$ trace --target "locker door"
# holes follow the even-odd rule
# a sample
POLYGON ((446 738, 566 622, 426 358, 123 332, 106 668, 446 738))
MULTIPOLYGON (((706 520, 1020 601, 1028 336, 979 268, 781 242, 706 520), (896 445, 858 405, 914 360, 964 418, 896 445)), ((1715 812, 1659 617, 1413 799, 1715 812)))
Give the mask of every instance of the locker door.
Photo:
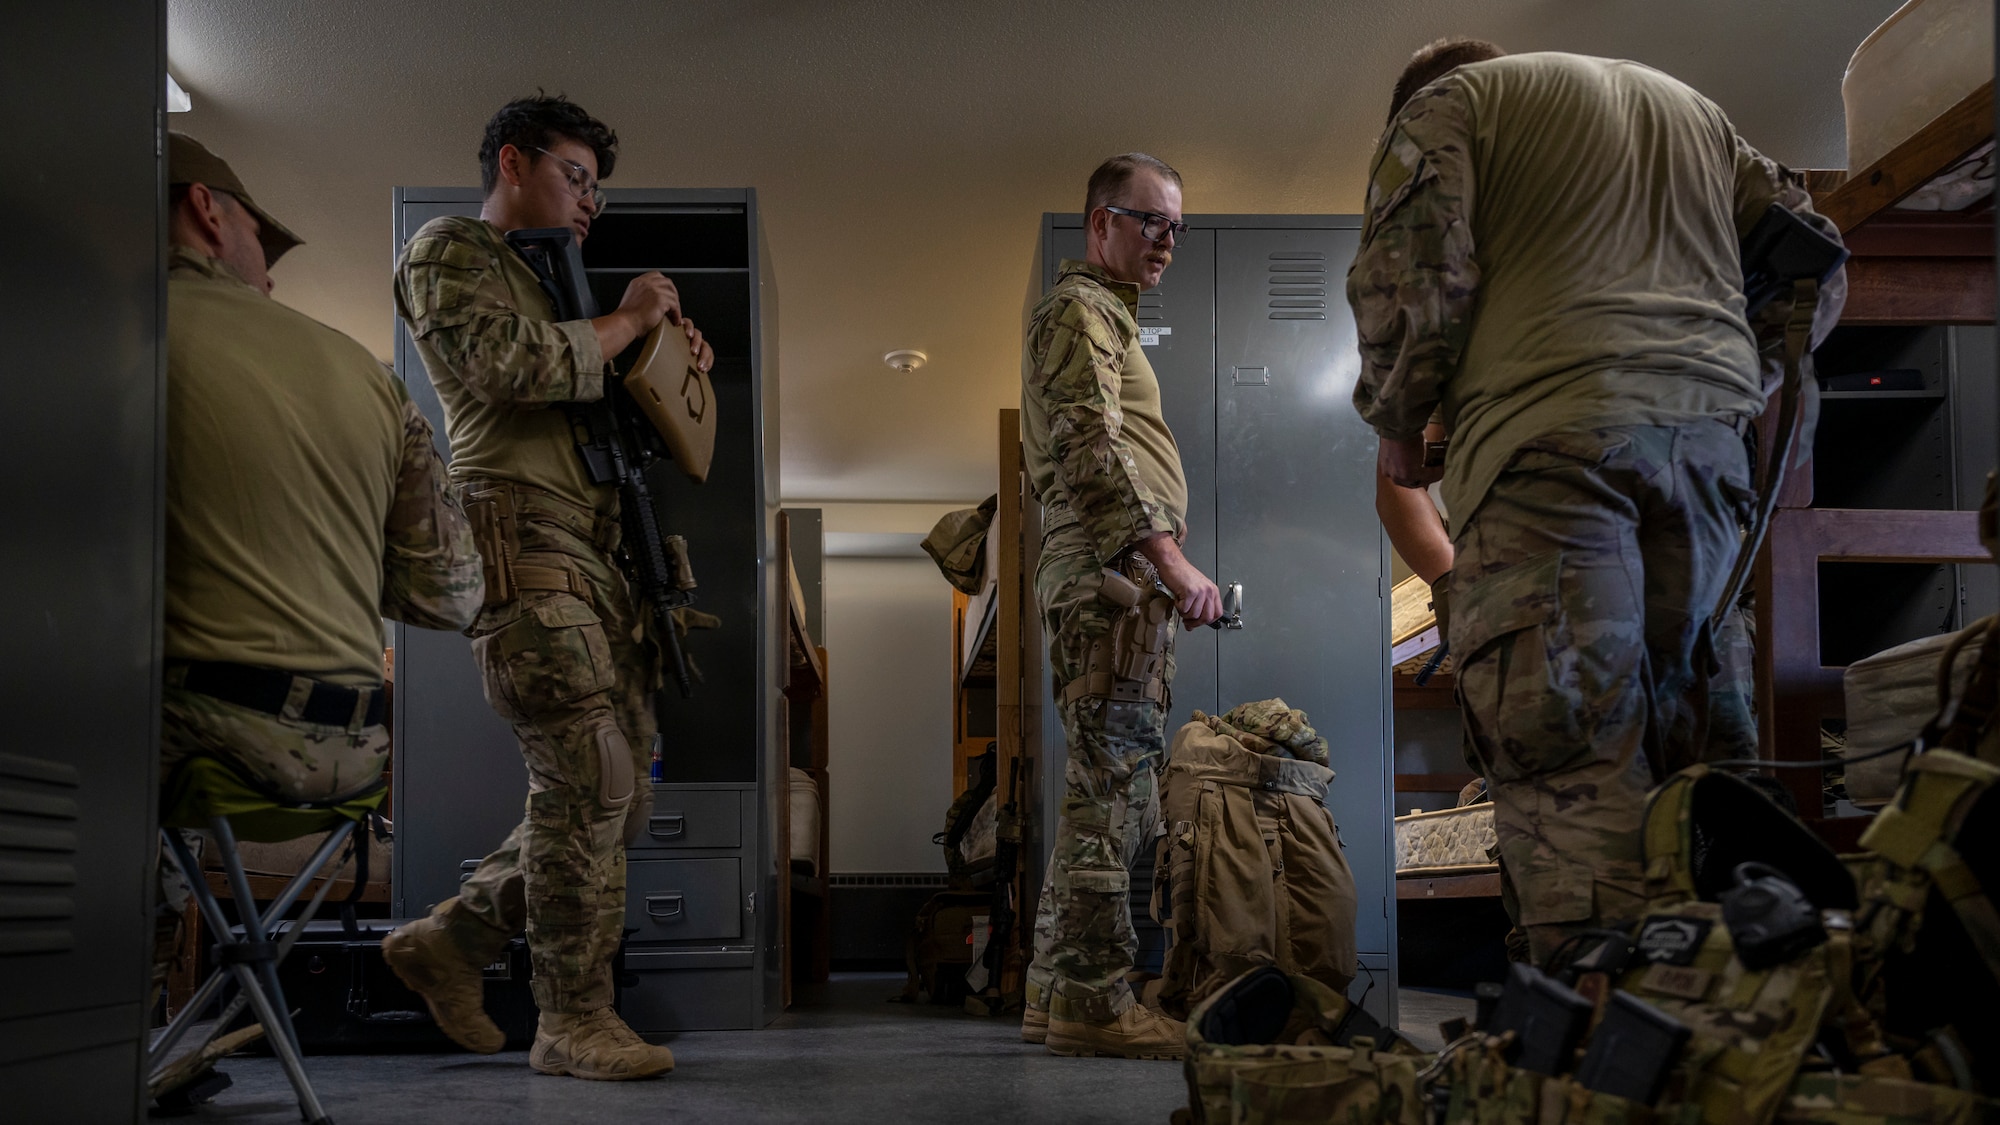
MULTIPOLYGON (((1204 573, 1214 577, 1216 564, 1214 359, 1215 230, 1194 229, 1175 248, 1173 260, 1159 286, 1141 293, 1138 319, 1146 355, 1160 380, 1164 416, 1178 443, 1189 489, 1188 534, 1182 553, 1204 573)), ((1175 675, 1167 732, 1171 733, 1187 722, 1193 709, 1215 710, 1217 634, 1207 628, 1177 634, 1175 675)), ((1052 284, 1060 258, 1082 259, 1086 251, 1082 229, 1060 227, 1054 231, 1054 253, 1047 284, 1052 284)))
POLYGON ((1387 674, 1384 650, 1386 546, 1373 505, 1374 437, 1349 404, 1358 369, 1355 333, 1340 285, 1359 240, 1354 229, 1224 229, 1217 233, 1216 410, 1216 500, 1220 538, 1218 582, 1242 584, 1244 629, 1220 635, 1217 707, 1277 696, 1306 712, 1329 743, 1336 779, 1329 800, 1359 887, 1358 947, 1378 980, 1371 1007, 1392 997, 1393 929, 1388 777, 1387 674))

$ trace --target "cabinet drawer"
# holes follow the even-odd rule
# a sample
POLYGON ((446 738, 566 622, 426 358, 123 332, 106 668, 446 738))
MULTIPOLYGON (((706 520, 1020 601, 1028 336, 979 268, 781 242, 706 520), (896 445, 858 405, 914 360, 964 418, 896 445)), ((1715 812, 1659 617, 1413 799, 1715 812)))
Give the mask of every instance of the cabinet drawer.
POLYGON ((742 793, 736 790, 677 790, 656 785, 654 805, 646 824, 628 849, 633 852, 664 848, 734 848, 742 845, 742 793))
POLYGON ((741 937, 743 904, 740 861, 736 858, 628 860, 626 928, 638 930, 629 938, 632 943, 731 939, 741 937))

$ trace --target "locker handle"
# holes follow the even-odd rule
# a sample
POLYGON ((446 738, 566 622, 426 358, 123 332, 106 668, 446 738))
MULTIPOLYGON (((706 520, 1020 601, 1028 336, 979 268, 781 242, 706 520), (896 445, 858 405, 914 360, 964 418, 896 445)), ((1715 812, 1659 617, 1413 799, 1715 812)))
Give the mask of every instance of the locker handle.
POLYGON ((685 834, 685 815, 678 813, 674 813, 649 817, 648 834, 656 838, 667 839, 679 837, 685 834))
POLYGON ((646 896, 646 908, 649 916, 658 919, 668 920, 680 918, 684 915, 684 894, 680 892, 671 892, 663 894, 646 896), (656 908, 661 906, 670 907, 664 910, 656 908))
POLYGON ((1230 583, 1223 589, 1221 602, 1222 616, 1209 624, 1215 630, 1240 630, 1244 628, 1242 616, 1242 598, 1243 588, 1241 583, 1230 583))

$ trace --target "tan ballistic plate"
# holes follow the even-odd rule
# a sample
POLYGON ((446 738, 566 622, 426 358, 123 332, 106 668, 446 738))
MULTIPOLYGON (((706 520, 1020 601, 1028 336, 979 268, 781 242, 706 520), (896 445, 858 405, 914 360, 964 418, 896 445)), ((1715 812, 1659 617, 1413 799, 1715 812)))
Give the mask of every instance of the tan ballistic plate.
POLYGON ((704 482, 711 466, 715 443, 716 424, 715 397, 709 376, 696 367, 684 331, 664 318, 645 339, 640 355, 623 382, 640 409, 663 438, 676 463, 697 483, 704 482))

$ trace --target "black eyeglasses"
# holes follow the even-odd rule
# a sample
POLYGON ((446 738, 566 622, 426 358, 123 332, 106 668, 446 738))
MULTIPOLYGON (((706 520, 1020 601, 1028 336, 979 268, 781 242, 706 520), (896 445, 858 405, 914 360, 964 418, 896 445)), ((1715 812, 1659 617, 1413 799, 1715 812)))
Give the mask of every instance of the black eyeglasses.
POLYGON ((602 213, 606 200, 605 192, 594 181, 585 167, 538 146, 532 146, 534 150, 547 156, 558 163, 571 189, 580 201, 589 202, 593 214, 602 213))
POLYGON ((1148 241, 1158 243, 1170 230, 1177 240, 1186 234, 1188 227, 1186 223, 1155 213, 1115 206, 1105 205, 1103 209, 1114 214, 1135 218, 1140 221, 1140 234, 1148 241))

